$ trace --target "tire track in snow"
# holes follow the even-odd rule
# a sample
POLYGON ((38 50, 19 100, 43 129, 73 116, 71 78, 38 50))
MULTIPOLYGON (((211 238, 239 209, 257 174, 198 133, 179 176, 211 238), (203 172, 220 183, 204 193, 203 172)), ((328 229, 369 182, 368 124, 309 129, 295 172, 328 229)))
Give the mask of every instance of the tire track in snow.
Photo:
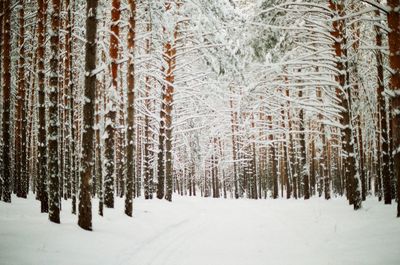
POLYGON ((142 242, 139 247, 133 249, 129 248, 122 252, 123 259, 117 264, 129 264, 152 265, 160 264, 161 265, 176 264, 176 260, 174 260, 170 263, 172 257, 175 257, 174 254, 183 248, 183 243, 191 239, 191 235, 199 231, 205 224, 203 214, 198 216, 193 216, 171 225, 164 229, 159 233, 142 242))

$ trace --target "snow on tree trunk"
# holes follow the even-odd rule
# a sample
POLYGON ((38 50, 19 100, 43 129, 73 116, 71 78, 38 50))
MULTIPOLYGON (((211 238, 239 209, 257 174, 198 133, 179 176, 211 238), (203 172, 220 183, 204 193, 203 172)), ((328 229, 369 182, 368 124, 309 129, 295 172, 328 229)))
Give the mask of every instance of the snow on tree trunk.
POLYGON ((48 198, 47 183, 48 179, 47 164, 47 159, 46 126, 45 83, 45 41, 47 14, 47 3, 43 0, 38 0, 38 15, 37 19, 38 23, 38 57, 37 61, 38 79, 38 107, 39 119, 38 140, 38 188, 38 196, 41 203, 41 212, 48 212, 48 198))
POLYGON ((114 193, 115 171, 115 131, 116 115, 118 99, 118 63, 119 37, 120 7, 120 0, 113 0, 112 3, 111 19, 110 50, 112 83, 110 89, 109 87, 108 102, 106 108, 106 136, 105 142, 106 148, 105 153, 106 165, 105 163, 106 173, 104 183, 104 205, 109 208, 114 208, 114 193))
POLYGON ((2 69, 3 71, 3 105, 2 128, 3 145, 2 156, 2 172, 1 176, 2 180, 2 191, 3 193, 2 198, 4 202, 11 202, 11 137, 10 133, 11 131, 10 122, 11 100, 11 53, 11 31, 10 0, 4 0, 4 26, 2 38, 3 40, 3 53, 2 57, 3 65, 2 69))
POLYGON ((49 88, 49 117, 47 141, 48 145, 48 157, 49 195, 49 220, 56 223, 60 223, 60 211, 59 188, 59 168, 58 164, 59 160, 58 145, 59 138, 58 136, 60 123, 59 119, 58 106, 59 82, 59 47, 60 11, 60 0, 52 0, 51 4, 50 13, 51 20, 50 41, 51 56, 50 61, 49 88))
POLYGON ((26 186, 28 185, 27 180, 26 163, 27 159, 26 146, 26 94, 25 83, 26 85, 25 75, 25 33, 24 10, 24 0, 19 1, 20 6, 19 13, 19 45, 18 78, 18 91, 16 111, 15 148, 15 165, 14 184, 16 188, 17 196, 26 198, 27 194, 26 195, 27 190, 26 186))
POLYGON ((128 0, 130 14, 129 21, 128 44, 129 59, 128 66, 128 74, 127 78, 128 88, 128 106, 127 135, 127 174, 126 183, 125 214, 131 217, 133 210, 133 190, 135 170, 135 164, 134 157, 135 145, 134 147, 135 137, 134 130, 135 126, 134 121, 135 120, 134 113, 134 92, 135 86, 134 81, 135 65, 134 63, 136 27, 136 0, 128 0))
MULTIPOLYGON (((176 47, 177 31, 177 27, 175 24, 174 28, 173 37, 167 36, 167 41, 164 45, 164 52, 163 56, 165 63, 167 67, 165 74, 165 106, 165 161, 165 170, 166 186, 165 199, 172 202, 173 184, 173 170, 172 143, 173 139, 172 116, 173 102, 174 88, 176 61, 176 47)), ((166 11, 167 13, 171 11, 171 3, 166 3, 166 11)))
POLYGON ((95 152, 94 147, 94 112, 96 96, 96 74, 93 73, 96 67, 96 55, 97 13, 98 0, 88 0, 86 8, 86 35, 85 58, 85 88, 84 95, 83 118, 82 153, 81 160, 80 181, 79 208, 78 225, 85 230, 92 230, 92 218, 91 195, 91 186, 95 152))

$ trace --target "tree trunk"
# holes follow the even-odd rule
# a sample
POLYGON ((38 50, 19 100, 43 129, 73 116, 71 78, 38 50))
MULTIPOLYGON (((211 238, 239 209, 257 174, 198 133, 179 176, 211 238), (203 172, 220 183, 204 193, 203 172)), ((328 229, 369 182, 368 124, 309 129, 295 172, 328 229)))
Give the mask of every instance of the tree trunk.
POLYGON ((400 217, 400 148, 400 79, 400 11, 399 13, 400 5, 400 0, 389 0, 387 1, 390 11, 388 14, 388 25, 390 29, 389 34, 389 49, 390 53, 389 57, 390 67, 392 69, 389 86, 393 92, 393 96, 391 99, 391 105, 393 112, 391 123, 393 128, 393 132, 394 160, 395 173, 397 180, 397 217, 400 217))
POLYGON ((72 141, 72 137, 71 128, 72 126, 70 114, 71 114, 71 106, 70 102, 72 99, 72 95, 70 86, 72 86, 72 80, 71 76, 72 66, 72 41, 71 43, 72 35, 72 2, 69 0, 65 0, 65 4, 67 9, 67 14, 65 24, 66 35, 65 36, 65 52, 66 52, 64 64, 64 85, 63 83, 64 91, 64 114, 65 128, 64 132, 65 142, 65 150, 64 148, 65 155, 64 178, 64 200, 71 198, 71 186, 72 170, 71 165, 72 151, 71 147, 72 141))
POLYGON ((92 72, 96 69, 96 49, 97 17, 96 19, 98 0, 88 0, 86 8, 86 34, 85 57, 85 88, 84 95, 85 97, 83 109, 83 125, 81 166, 80 175, 79 217, 78 218, 78 225, 85 230, 92 230, 92 218, 91 195, 91 184, 94 161, 94 112, 96 96, 96 74, 92 72))
POLYGON ((10 129, 11 131, 10 122, 11 100, 11 60, 10 56, 11 48, 11 24, 10 0, 4 0, 4 16, 3 43, 3 109, 2 132, 3 140, 2 160, 3 164, 2 172, 3 186, 3 194, 2 198, 4 202, 11 202, 11 154, 10 129))
POLYGON ((125 210, 125 214, 131 217, 133 210, 133 185, 135 170, 134 152, 135 150, 134 145, 135 139, 134 130, 135 126, 134 121, 135 120, 134 115, 134 75, 135 67, 133 58, 135 50, 135 42, 136 20, 136 0, 129 0, 130 15, 129 20, 128 45, 129 54, 130 56, 128 64, 128 74, 127 78, 128 88, 128 109, 127 132, 127 170, 126 187, 125 210))
MULTIPOLYGON (((306 151, 305 130, 304 111, 303 107, 301 107, 299 116, 300 120, 299 130, 300 132, 300 158, 299 156, 301 166, 300 164, 301 173, 300 171, 301 179, 303 180, 304 190, 304 199, 309 199, 310 197, 310 193, 309 176, 307 170, 307 155, 306 151)), ((300 88, 299 93, 299 99, 300 101, 303 96, 303 92, 300 88)))
MULTIPOLYGON (((174 86, 176 62, 176 49, 177 29, 175 28, 173 39, 173 43, 170 41, 164 44, 164 52, 163 57, 166 63, 167 67, 165 77, 166 84, 165 95, 165 149, 166 147, 165 154, 165 169, 166 187, 165 200, 172 201, 173 183, 172 143, 173 139, 172 116, 173 104, 174 86)), ((166 3, 166 12, 170 11, 171 7, 171 3, 166 3)))
POLYGON ((105 206, 109 208, 114 208, 114 186, 115 178, 114 180, 115 166, 115 134, 116 110, 118 101, 117 94, 118 96, 117 89, 118 83, 117 79, 118 75, 118 64, 117 64, 119 45, 119 35, 120 5, 120 0, 113 0, 112 3, 111 19, 112 21, 111 25, 110 46, 111 68, 112 83, 109 92, 108 103, 106 109, 106 131, 107 137, 105 141, 106 150, 105 151, 106 165, 105 163, 106 173, 104 183, 105 188, 104 201, 105 206))
POLYGON ((52 0, 52 6, 50 14, 51 18, 51 26, 50 47, 51 51, 49 85, 49 113, 48 136, 48 146, 49 150, 48 152, 49 158, 48 162, 49 182, 49 220, 56 223, 60 223, 60 218, 59 214, 60 212, 59 189, 59 171, 58 164, 59 156, 58 149, 59 117, 58 109, 59 79, 59 44, 60 14, 60 0, 52 0))
POLYGON ((237 115, 237 114, 233 109, 233 99, 230 99, 231 117, 232 144, 233 167, 234 180, 234 188, 235 198, 238 199, 239 197, 238 187, 238 183, 237 162, 236 163, 237 157, 236 138, 237 115))
POLYGON ((336 2, 338 1, 329 0, 329 6, 333 13, 335 18, 339 18, 340 19, 333 22, 333 30, 331 33, 333 40, 333 44, 332 46, 335 52, 336 60, 336 66, 338 73, 335 78, 338 84, 337 93, 338 97, 341 101, 341 105, 342 109, 340 122, 344 129, 342 131, 342 148, 344 152, 344 161, 343 166, 346 177, 347 192, 349 203, 354 205, 354 209, 358 209, 361 208, 361 194, 358 194, 358 182, 356 178, 354 150, 352 135, 351 116, 351 95, 349 86, 346 87, 346 77, 345 73, 349 73, 342 61, 342 56, 346 57, 347 53, 344 47, 346 47, 346 37, 344 31, 344 22, 343 17, 345 16, 343 0, 336 2))
POLYGON ((26 94, 25 82, 26 84, 25 75, 25 41, 24 37, 25 33, 24 26, 24 0, 18 0, 21 7, 19 11, 19 52, 18 75, 18 91, 17 104, 15 142, 15 171, 14 180, 17 190, 17 196, 20 197, 26 198, 27 194, 26 195, 27 178, 26 163, 27 159, 26 146, 26 94))

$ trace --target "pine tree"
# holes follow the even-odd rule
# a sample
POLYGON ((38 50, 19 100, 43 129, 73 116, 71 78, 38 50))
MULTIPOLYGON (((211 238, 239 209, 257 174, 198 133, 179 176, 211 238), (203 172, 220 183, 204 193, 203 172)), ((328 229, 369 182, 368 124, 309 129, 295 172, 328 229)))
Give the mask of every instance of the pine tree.
POLYGON ((3 71, 3 105, 2 128, 3 145, 2 156, 2 176, 1 174, 3 188, 2 189, 2 198, 4 202, 11 202, 11 191, 12 193, 11 184, 11 143, 10 134, 11 130, 10 123, 11 99, 11 52, 11 22, 10 7, 11 5, 10 0, 5 0, 3 5, 4 9, 3 21, 4 28, 2 32, 3 45, 3 53, 2 57, 3 65, 2 69, 3 71))
POLYGON ((92 230, 92 218, 91 195, 91 185, 94 160, 94 109, 96 97, 96 73, 94 72, 96 67, 96 52, 97 14, 97 10, 98 0, 88 0, 86 8, 86 40, 85 63, 85 86, 83 114, 82 159, 82 169, 80 175, 79 213, 78 225, 85 230, 92 230))
POLYGON ((135 69, 134 60, 136 28, 136 0, 129 0, 129 8, 130 14, 129 21, 128 44, 129 59, 128 66, 128 75, 127 79, 128 87, 128 104, 127 139, 127 176, 126 183, 125 214, 131 217, 133 210, 133 190, 135 170, 134 151, 134 144, 135 140, 134 131, 135 126, 134 121, 134 88, 135 90, 134 77, 135 69))
POLYGON ((114 208, 114 186, 115 178, 114 180, 115 172, 115 133, 116 111, 118 100, 118 62, 117 64, 119 45, 119 35, 120 5, 121 5, 120 0, 112 0, 111 21, 110 49, 111 65, 111 69, 112 83, 109 92, 108 102, 106 112, 106 131, 107 137, 105 143, 105 153, 106 165, 105 163, 106 173, 104 183, 104 203, 107 208, 114 208))
POLYGON ((20 6, 19 13, 19 45, 18 78, 18 90, 16 118, 15 147, 15 164, 14 185, 16 186, 17 196, 26 198, 27 194, 27 170, 26 166, 27 162, 26 143, 26 97, 25 86, 26 82, 25 77, 25 39, 24 0, 19 1, 20 6))
POLYGON ((48 202, 47 179, 48 174, 47 169, 47 159, 46 126, 45 83, 45 35, 46 33, 47 7, 46 1, 42 0, 38 0, 38 15, 37 19, 38 23, 38 57, 37 61, 38 79, 38 108, 39 118, 38 141, 38 150, 39 154, 38 163, 38 196, 41 203, 41 212, 48 212, 48 202))
POLYGON ((60 13, 60 0, 52 0, 51 5, 53 6, 50 10, 51 24, 50 47, 51 51, 50 64, 49 89, 49 119, 47 140, 48 144, 48 157, 49 155, 48 163, 49 189, 49 220, 56 223, 60 223, 60 211, 59 188, 59 169, 58 165, 59 157, 58 146, 59 136, 58 138, 59 128, 58 96, 59 90, 59 47, 60 13))
MULTIPOLYGON (((172 145, 173 137, 172 118, 173 120, 172 114, 173 104, 174 86, 176 62, 176 43, 174 43, 177 38, 177 29, 175 28, 173 35, 173 43, 169 39, 164 45, 164 52, 163 57, 167 66, 165 74, 165 95, 164 99, 165 124, 165 170, 166 188, 165 199, 169 201, 173 200, 172 199, 173 185, 173 168, 172 145)), ((166 12, 171 12, 172 3, 168 2, 170 3, 166 3, 166 12)))

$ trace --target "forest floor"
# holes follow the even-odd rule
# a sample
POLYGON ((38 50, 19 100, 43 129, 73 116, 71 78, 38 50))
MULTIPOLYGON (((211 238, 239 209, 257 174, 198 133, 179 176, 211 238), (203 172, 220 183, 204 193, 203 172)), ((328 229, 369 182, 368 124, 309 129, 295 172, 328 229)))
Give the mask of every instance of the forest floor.
MULTIPOLYGON (((40 214, 40 205, 31 194, 27 200, 13 197, 13 204, 0 203, 0 265, 7 265, 102 265, 170 265, 269 265, 330 265, 400 265, 400 219, 395 218, 395 205, 384 205, 371 198, 366 201, 360 211, 355 212, 342 197, 327 201, 317 198, 309 200, 241 200, 182 197, 175 196, 172 203, 157 199, 151 200, 138 199, 134 201, 134 218, 128 218, 123 213, 123 199, 117 199, 115 209, 106 209, 104 218, 94 214, 93 232, 86 232, 77 226, 77 217, 71 214, 70 201, 63 201, 63 210, 61 216, 61 225, 50 223, 46 214, 40 214)), ((97 209, 97 200, 93 207, 97 209)))

